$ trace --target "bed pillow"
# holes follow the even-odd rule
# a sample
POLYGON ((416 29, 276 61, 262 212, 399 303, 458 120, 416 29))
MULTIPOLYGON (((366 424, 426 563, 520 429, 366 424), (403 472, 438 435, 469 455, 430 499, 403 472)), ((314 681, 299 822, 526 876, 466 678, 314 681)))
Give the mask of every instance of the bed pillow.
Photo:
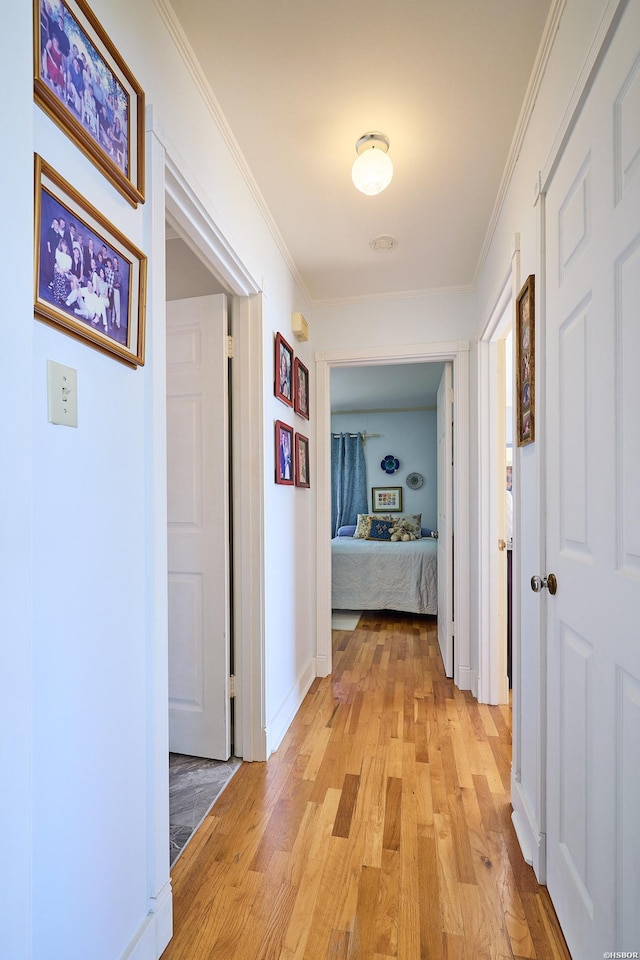
POLYGON ((338 529, 337 534, 338 537, 353 537, 355 533, 356 529, 356 525, 343 525, 338 529))
POLYGON ((421 532, 422 538, 426 538, 437 539, 438 537, 438 532, 434 530, 428 528, 422 527, 421 532))
POLYGON ((369 532, 366 538, 367 540, 384 541, 391 541, 391 531, 394 527, 394 521, 373 516, 369 532))
POLYGON ((372 522, 376 520, 388 520, 391 518, 387 515, 377 514, 357 514, 357 520, 356 529, 353 535, 353 539, 367 539, 368 535, 370 531, 372 522))

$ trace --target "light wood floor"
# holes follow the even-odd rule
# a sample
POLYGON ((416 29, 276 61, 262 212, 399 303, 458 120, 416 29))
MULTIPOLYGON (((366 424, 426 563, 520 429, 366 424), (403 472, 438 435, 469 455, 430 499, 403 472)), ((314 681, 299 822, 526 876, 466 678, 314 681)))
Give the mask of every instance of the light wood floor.
POLYGON ((334 676, 314 682, 281 747, 266 764, 244 764, 211 811, 173 870, 175 936, 162 960, 294 960, 314 960, 358 958, 413 960, 480 960, 569 958, 548 894, 522 859, 510 820, 510 708, 482 706, 444 677, 437 645, 435 620, 398 614, 368 614, 353 633, 334 631, 334 676))

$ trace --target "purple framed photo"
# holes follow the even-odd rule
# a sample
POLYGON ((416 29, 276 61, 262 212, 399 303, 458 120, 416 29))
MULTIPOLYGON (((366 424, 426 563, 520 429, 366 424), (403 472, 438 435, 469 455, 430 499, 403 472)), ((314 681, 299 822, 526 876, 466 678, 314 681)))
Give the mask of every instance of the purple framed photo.
POLYGON ((34 313, 37 318, 52 324, 133 366, 143 365, 145 341, 145 297, 147 258, 37 154, 35 160, 35 202, 34 313))
POLYGON ((38 104, 94 163, 133 206, 144 201, 144 142, 145 108, 144 94, 96 16, 84 0, 33 0, 34 97, 38 104))
POLYGON ((275 481, 277 484, 294 485, 294 469, 293 428, 282 421, 275 421, 275 481))

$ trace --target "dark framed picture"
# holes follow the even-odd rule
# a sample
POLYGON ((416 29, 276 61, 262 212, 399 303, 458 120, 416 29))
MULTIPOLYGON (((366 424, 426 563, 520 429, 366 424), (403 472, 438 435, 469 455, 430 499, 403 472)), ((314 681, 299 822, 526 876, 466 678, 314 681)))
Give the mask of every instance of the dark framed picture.
POLYGON ((274 365, 275 371, 274 388, 275 396, 289 406, 293 408, 293 365, 294 355, 291 347, 279 332, 275 339, 275 352, 274 365))
POLYGON ((295 412, 304 418, 309 420, 309 372, 306 366, 296 357, 294 363, 294 408, 295 412))
POLYGON ((372 490, 372 512, 380 512, 389 513, 402 511, 402 487, 374 487, 372 490))
POLYGON ((309 442, 308 438, 296 432, 295 437, 295 482, 297 486, 306 488, 310 487, 309 456, 309 442))
POLYGON ((518 446, 524 446, 534 441, 535 437, 535 277, 530 274, 518 295, 516 301, 516 327, 515 334, 516 356, 516 433, 518 446))
POLYGON ((294 432, 292 427, 279 420, 275 422, 275 481, 277 484, 294 485, 294 445, 293 440, 294 436, 294 432))
POLYGON ((34 96, 36 101, 94 163, 133 206, 144 201, 144 149, 145 105, 144 94, 100 22, 84 0, 33 0, 34 96))
POLYGON ((114 226, 41 158, 35 155, 34 313, 37 318, 52 324, 133 366, 144 364, 145 332, 145 309, 147 258, 114 226))

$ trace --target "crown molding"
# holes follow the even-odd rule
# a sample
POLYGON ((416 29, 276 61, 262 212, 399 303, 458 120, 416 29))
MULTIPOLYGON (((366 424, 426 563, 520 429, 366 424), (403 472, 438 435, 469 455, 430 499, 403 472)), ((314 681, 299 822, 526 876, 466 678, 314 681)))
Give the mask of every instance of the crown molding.
POLYGON ((298 287, 309 304, 313 302, 265 200, 197 57, 168 0, 153 0, 160 17, 203 100, 204 103, 223 139, 233 160, 241 174, 261 215, 298 287))
POLYGON ((487 230, 474 276, 473 287, 475 289, 484 266, 494 237, 498 222, 531 119, 566 4, 566 0, 553 0, 547 19, 542 37, 514 134, 496 199, 487 230))

